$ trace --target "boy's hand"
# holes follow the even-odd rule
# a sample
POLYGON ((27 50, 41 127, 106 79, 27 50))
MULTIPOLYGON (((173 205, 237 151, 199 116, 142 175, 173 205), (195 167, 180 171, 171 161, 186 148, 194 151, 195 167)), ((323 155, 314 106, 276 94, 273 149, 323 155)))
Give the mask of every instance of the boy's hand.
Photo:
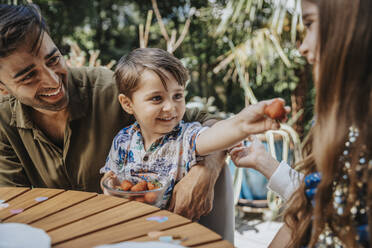
POLYGON ((251 145, 247 147, 242 146, 235 147, 230 151, 230 155, 232 160, 237 167, 241 167, 250 168, 254 169, 260 172, 269 179, 272 175, 276 169, 279 164, 279 162, 272 157, 270 153, 266 150, 265 146, 260 142, 256 136, 253 136, 251 145))
MULTIPOLYGON (((256 104, 248 106, 236 115, 243 121, 244 128, 245 132, 249 134, 253 134, 262 133, 268 130, 275 130, 280 128, 280 125, 277 120, 271 118, 265 114, 265 108, 269 106, 272 103, 276 101, 282 101, 284 105, 284 100, 279 98, 270 100, 262 101, 256 104)), ((290 112, 290 109, 287 105, 285 108, 285 115, 290 112)), ((287 120, 285 116, 282 121, 287 120)))
POLYGON ((108 180, 108 186, 112 188, 114 188, 115 185, 120 185, 119 181, 115 173, 111 171, 107 172, 103 176, 100 181, 100 185, 102 190, 105 195, 110 195, 110 194, 103 186, 103 182, 106 178, 110 178, 108 180))

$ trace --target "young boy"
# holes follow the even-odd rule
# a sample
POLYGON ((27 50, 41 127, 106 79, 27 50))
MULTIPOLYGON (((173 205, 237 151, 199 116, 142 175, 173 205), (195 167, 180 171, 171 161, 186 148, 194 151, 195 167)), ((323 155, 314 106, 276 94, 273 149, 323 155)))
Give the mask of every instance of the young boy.
POLYGON ((165 208, 171 196, 174 185, 180 180, 197 161, 199 156, 204 156, 216 151, 226 149, 233 146, 251 134, 263 132, 270 129, 276 129, 280 126, 276 121, 264 116, 264 108, 272 101, 264 101, 246 108, 232 118, 218 122, 211 128, 203 127, 199 122, 186 123, 182 121, 186 109, 185 104, 184 91, 188 76, 188 72, 179 60, 164 50, 154 48, 136 49, 120 60, 115 72, 115 77, 120 93, 118 98, 123 110, 135 116, 136 122, 132 125, 121 130, 114 139, 105 166, 101 168, 100 173, 113 173, 121 179, 126 179, 134 183, 144 180, 156 184, 169 185, 159 207, 165 208))

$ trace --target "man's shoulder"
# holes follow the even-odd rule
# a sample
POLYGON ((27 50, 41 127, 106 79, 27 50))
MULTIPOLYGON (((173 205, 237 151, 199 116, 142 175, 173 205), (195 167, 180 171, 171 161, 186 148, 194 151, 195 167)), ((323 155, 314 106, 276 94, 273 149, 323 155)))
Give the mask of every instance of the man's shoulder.
POLYGON ((187 129, 191 129, 196 127, 200 127, 203 125, 198 121, 186 122, 182 120, 179 124, 180 126, 181 127, 187 129))
POLYGON ((11 123, 14 121, 15 117, 15 113, 12 109, 14 106, 16 99, 12 96, 3 96, 1 97, 0 98, 0 139, 3 139, 3 137, 9 135, 9 134, 14 132, 13 128, 11 123))
POLYGON ((201 123, 197 121, 189 122, 182 121, 179 123, 179 127, 181 131, 179 134, 180 135, 184 135, 185 133, 192 132, 194 130, 198 130, 203 128, 203 127, 201 123))
POLYGON ((211 119, 216 119, 218 120, 219 118, 213 115, 208 113, 207 111, 201 110, 197 108, 186 108, 185 114, 183 118, 183 121, 188 122, 194 122, 196 121, 202 123, 211 119))
POLYGON ((13 96, 8 95, 6 96, 0 96, 0 119, 1 125, 3 125, 7 123, 9 124, 11 120, 12 114, 11 107, 13 102, 16 100, 13 96))
MULTIPOLYGON (((103 111, 108 111, 104 109, 108 106, 107 104, 111 105, 114 101, 116 105, 116 101, 112 99, 116 99, 118 94, 119 94, 117 86, 116 86, 112 71, 106 68, 102 67, 81 67, 77 68, 69 68, 68 84, 71 88, 70 93, 74 91, 78 92, 79 95, 88 96, 89 99, 92 99, 94 105, 98 104, 102 104, 103 111)), ((119 111, 116 108, 115 111, 119 111)))
POLYGON ((103 86, 108 84, 112 84, 114 82, 113 78, 114 72, 104 67, 70 67, 68 68, 69 74, 69 79, 74 85, 82 87, 86 86, 90 87, 95 86, 103 86))

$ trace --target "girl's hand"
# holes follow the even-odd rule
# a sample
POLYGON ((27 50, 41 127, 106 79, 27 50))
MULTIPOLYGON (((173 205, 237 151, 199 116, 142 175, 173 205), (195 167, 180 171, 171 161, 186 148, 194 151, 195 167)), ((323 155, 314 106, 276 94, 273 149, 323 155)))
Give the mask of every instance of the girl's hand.
POLYGON ((279 164, 279 162, 272 157, 270 153, 266 150, 265 146, 260 142, 256 136, 253 136, 251 145, 247 147, 241 146, 233 148, 230 152, 231 159, 237 167, 251 168, 256 170, 260 172, 269 179, 276 169, 279 164))

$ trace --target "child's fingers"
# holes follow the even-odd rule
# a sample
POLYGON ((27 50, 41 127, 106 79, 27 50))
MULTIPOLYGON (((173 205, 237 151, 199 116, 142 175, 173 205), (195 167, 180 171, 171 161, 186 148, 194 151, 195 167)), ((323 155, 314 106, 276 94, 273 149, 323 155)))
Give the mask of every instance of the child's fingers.
POLYGON ((228 154, 229 153, 235 148, 239 147, 243 147, 244 145, 243 141, 241 142, 240 142, 237 144, 228 149, 227 150, 228 154))
POLYGON ((229 152, 230 156, 234 156, 237 155, 237 154, 245 149, 245 147, 235 147, 229 152))
POLYGON ((279 122, 275 120, 270 118, 266 118, 264 121, 264 123, 263 128, 265 129, 259 132, 256 133, 260 133, 270 130, 276 130, 280 128, 280 124, 279 122))
POLYGON ((261 143, 261 142, 256 135, 251 135, 250 137, 253 144, 257 144, 261 143))
POLYGON ((287 114, 289 114, 291 111, 291 107, 287 106, 284 107, 287 114))
POLYGON ((105 173, 101 179, 100 182, 101 189, 104 190, 103 183, 103 181, 110 177, 111 177, 115 174, 111 171, 109 171, 105 173))
POLYGON ((285 123, 286 123, 288 119, 288 115, 291 111, 291 107, 287 106, 284 107, 286 113, 284 118, 280 120, 280 122, 285 123))

